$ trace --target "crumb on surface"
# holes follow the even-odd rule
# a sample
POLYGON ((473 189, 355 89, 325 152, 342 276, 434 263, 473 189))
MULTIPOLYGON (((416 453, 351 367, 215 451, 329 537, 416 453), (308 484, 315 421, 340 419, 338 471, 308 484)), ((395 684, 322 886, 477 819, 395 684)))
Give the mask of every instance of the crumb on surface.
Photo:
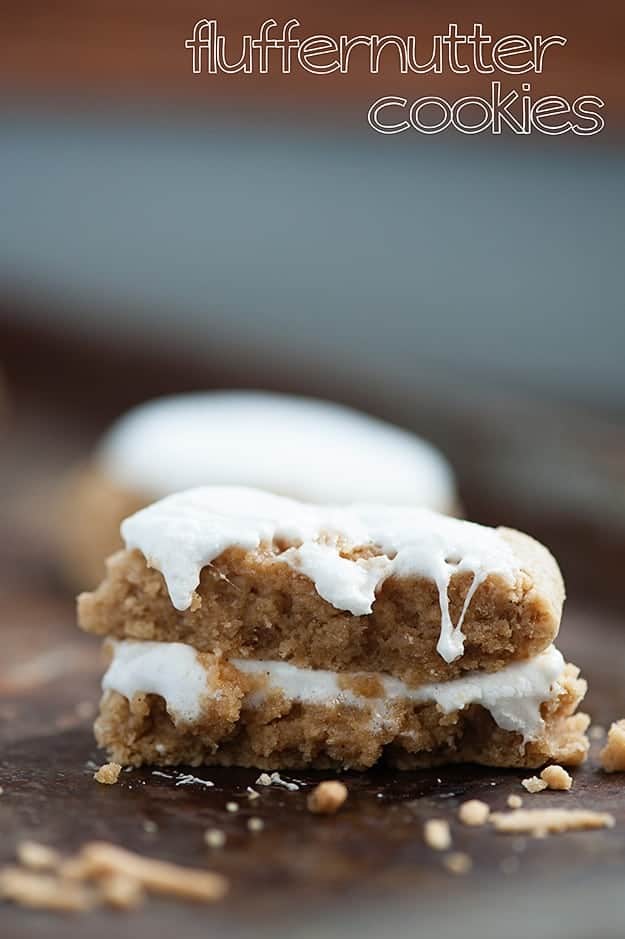
POLYGON ((281 786, 289 791, 299 791, 299 786, 297 783, 288 781, 283 779, 278 772, 272 772, 270 778, 270 784, 281 786))
POLYGON ((237 813, 239 810, 239 804, 234 801, 230 801, 226 803, 226 810, 230 813, 237 813))
POLYGON ((562 767, 558 765, 549 765, 541 772, 540 777, 547 785, 549 789, 567 791, 571 789, 573 784, 573 780, 570 774, 562 767))
POLYGON ((100 884, 101 896, 106 903, 115 909, 122 910, 129 910, 136 909, 142 905, 145 899, 145 894, 141 882, 131 877, 115 874, 102 878, 100 884))
POLYGON ((220 848, 224 846, 226 842, 226 835, 221 829, 208 829, 204 834, 204 841, 209 847, 216 848, 220 848))
POLYGON ((80 881, 88 879, 90 872, 88 866, 80 853, 70 857, 62 859, 56 873, 63 879, 74 881, 80 881))
POLYGON ((507 804, 509 808, 516 809, 521 808, 523 801, 520 795, 512 793, 508 796, 507 800, 507 804))
POLYGON ((23 907, 53 911, 72 912, 83 912, 93 907, 97 901, 93 889, 84 884, 65 880, 49 873, 37 872, 14 866, 9 866, 0 870, 0 897, 14 902, 23 907))
POLYGON ((258 777, 255 784, 266 787, 273 785, 281 786, 289 791, 295 791, 299 790, 299 784, 282 779, 278 772, 273 772, 270 774, 263 772, 258 777))
POLYGON ((430 819, 426 821, 424 828, 424 838, 429 847, 434 850, 443 851, 449 849, 452 841, 449 823, 443 819, 430 819))
POLYGON ((496 831, 504 833, 528 833, 538 837, 551 833, 558 833, 577 830, 608 828, 614 827, 615 820, 612 815, 584 809, 569 809, 556 808, 548 809, 525 810, 521 809, 506 813, 493 813, 490 818, 492 824, 496 831))
POLYGON ((521 784, 529 793, 534 794, 542 791, 548 787, 547 781, 536 776, 533 776, 522 780, 521 784))
POLYGON ((264 821, 259 817, 250 817, 247 822, 247 827, 250 831, 254 832, 258 832, 264 830, 264 821))
POLYGON ((108 762, 99 767, 93 778, 99 783, 109 785, 117 783, 120 774, 122 770, 122 766, 118 763, 112 762, 108 762))
POLYGON ((588 735, 591 740, 598 740, 603 739, 606 735, 606 729, 601 725, 593 725, 589 728, 588 735))
POLYGON ((58 866, 61 860, 60 856, 56 850, 48 846, 32 841, 24 841, 18 844, 16 851, 18 860, 22 866, 34 871, 46 871, 55 870, 58 866))
POLYGON ((148 891, 204 902, 217 900, 223 897, 228 888, 228 881, 220 875, 202 870, 187 868, 175 864, 146 857, 106 842, 89 842, 81 849, 81 856, 91 876, 120 875, 136 880, 148 891))
POLYGON ((608 732, 606 744, 600 752, 600 760, 603 770, 608 773, 625 771, 625 720, 622 719, 612 723, 608 732))
POLYGON ((30 842, 23 842, 18 848, 18 859, 23 866, 12 865, 0 869, 0 897, 14 902, 21 906, 52 911, 83 912, 103 904, 122 910, 134 909, 143 902, 145 892, 170 895, 193 901, 206 902, 221 899, 228 888, 228 881, 221 875, 198 869, 192 869, 142 856, 106 842, 86 843, 78 853, 68 858, 63 858, 52 849, 30 842))
POLYGON ((158 826, 156 822, 150 819, 145 819, 143 822, 143 828, 146 833, 154 833, 158 830, 158 826))
POLYGON ((198 785, 208 788, 214 788, 214 782, 210 780, 206 780, 191 774, 181 774, 176 777, 175 786, 198 785))
POLYGON ((463 852, 451 852, 443 857, 443 863, 449 872, 459 875, 467 874, 472 869, 472 860, 470 856, 463 852))
POLYGON ((490 813, 490 809, 488 805, 481 800, 473 799, 465 802, 461 805, 458 811, 458 816, 461 822, 468 826, 479 826, 484 825, 488 818, 490 813))
POLYGON ((254 801, 260 798, 260 793, 259 793, 251 787, 247 787, 247 797, 249 801, 254 801))
POLYGON ((336 780, 327 780, 318 784, 307 797, 307 806, 309 811, 315 814, 334 814, 340 809, 347 799, 348 793, 347 787, 341 782, 336 780))

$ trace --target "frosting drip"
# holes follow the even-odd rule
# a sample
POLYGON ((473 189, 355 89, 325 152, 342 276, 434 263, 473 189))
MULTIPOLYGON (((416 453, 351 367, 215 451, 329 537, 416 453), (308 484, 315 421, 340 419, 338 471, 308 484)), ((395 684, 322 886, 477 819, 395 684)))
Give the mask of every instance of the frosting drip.
POLYGON ((520 570, 512 550, 495 529, 444 516, 422 508, 356 504, 345 507, 309 505, 253 489, 214 486, 195 489, 169 496, 123 521, 120 531, 127 547, 141 550, 149 565, 162 572, 174 607, 179 610, 189 609, 202 569, 230 547, 252 550, 285 542, 290 547, 274 556, 276 561, 288 564, 310 578, 320 596, 336 608, 359 616, 371 613, 377 590, 389 576, 431 578, 437 585, 441 613, 441 625, 437 651, 448 664, 463 654, 464 640, 462 625, 476 588, 492 573, 512 583, 520 570), (453 573, 469 572, 473 578, 457 623, 451 621, 447 588, 453 573), (375 556, 349 559, 343 553, 357 547, 374 547, 375 556))
POLYGON ((157 694, 165 699, 169 713, 178 721, 194 722, 200 714, 202 697, 207 694, 212 683, 213 675, 200 661, 194 648, 182 643, 160 643, 129 640, 121 641, 109 640, 106 645, 113 649, 113 658, 103 678, 102 685, 103 690, 116 690, 130 700, 137 694, 157 694))
MULTIPOLYGON (((272 691, 282 692, 289 701, 331 706, 343 704, 372 710, 372 720, 379 726, 389 726, 393 719, 390 706, 396 701, 435 702, 444 713, 460 710, 471 704, 479 704, 489 712, 499 727, 522 735, 525 741, 535 738, 542 728, 541 705, 558 691, 557 682, 564 669, 564 658, 553 645, 533 659, 510 665, 495 673, 475 672, 451 681, 410 687, 400 680, 387 675, 376 675, 383 685, 383 696, 376 699, 359 695, 344 687, 341 679, 362 677, 365 673, 346 673, 300 668, 281 661, 266 661, 234 658, 229 661, 238 671, 267 678, 267 688, 249 694, 244 701, 247 708, 256 706, 272 691)), ((124 640, 112 642, 113 660, 103 679, 103 689, 116 691, 129 699, 140 693, 153 693, 163 697, 168 711, 175 721, 193 722, 201 717, 203 701, 219 694, 216 671, 203 665, 193 647, 180 643, 149 642, 124 640)))

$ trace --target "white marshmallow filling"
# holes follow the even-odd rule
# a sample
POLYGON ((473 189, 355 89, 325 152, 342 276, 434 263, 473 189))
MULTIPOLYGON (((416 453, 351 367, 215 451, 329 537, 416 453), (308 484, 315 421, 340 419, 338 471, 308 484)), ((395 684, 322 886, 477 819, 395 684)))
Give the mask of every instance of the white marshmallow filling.
MULTIPOLYGON (((327 670, 301 668, 285 662, 234 658, 228 663, 240 672, 265 678, 262 689, 250 692, 242 703, 249 708, 258 707, 271 692, 279 692, 289 701, 315 705, 355 707, 372 710, 372 731, 393 724, 392 705, 399 702, 424 703, 434 702, 446 715, 475 703, 486 709, 500 728, 520 734, 524 741, 535 739, 543 728, 541 705, 561 693, 559 682, 565 667, 563 656, 553 645, 534 658, 509 665, 496 672, 473 672, 449 681, 411 687, 399 679, 377 673, 338 673, 327 670), (371 676, 380 680, 384 695, 374 699, 344 687, 344 680, 371 676)), ((102 689, 117 692, 129 700, 138 694, 154 694, 163 698, 168 712, 174 722, 192 724, 200 720, 208 700, 219 697, 220 691, 217 667, 203 664, 193 646, 181 643, 122 640, 111 640, 112 660, 102 682, 102 689)))

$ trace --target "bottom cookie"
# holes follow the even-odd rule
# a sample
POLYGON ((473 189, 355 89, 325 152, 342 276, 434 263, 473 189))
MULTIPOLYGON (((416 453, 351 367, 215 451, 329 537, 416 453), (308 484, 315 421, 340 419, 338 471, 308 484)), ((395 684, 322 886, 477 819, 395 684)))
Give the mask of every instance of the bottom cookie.
POLYGON ((455 681, 411 688, 391 677, 365 673, 342 674, 297 668, 282 662, 231 661, 200 653, 181 643, 113 642, 113 659, 103 683, 105 689, 95 727, 97 740, 116 762, 126 765, 238 765, 272 770, 306 768, 367 769, 379 761, 404 769, 470 761, 490 766, 535 768, 551 760, 568 765, 580 764, 586 757, 588 716, 574 713, 587 688, 576 667, 565 665, 559 652, 552 647, 536 659, 514 665, 498 673, 476 674, 455 681))

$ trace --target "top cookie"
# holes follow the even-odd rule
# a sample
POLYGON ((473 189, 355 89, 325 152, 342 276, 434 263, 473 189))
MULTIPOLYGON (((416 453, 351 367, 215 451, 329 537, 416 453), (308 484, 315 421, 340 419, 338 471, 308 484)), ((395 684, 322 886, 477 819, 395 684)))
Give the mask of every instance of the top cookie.
POLYGON ((172 495, 128 518, 121 527, 127 551, 112 557, 106 579, 94 594, 83 594, 79 602, 80 623, 87 631, 136 638, 184 641, 203 651, 222 652, 228 656, 285 659, 299 665, 323 669, 381 671, 413 683, 446 680, 470 669, 496 670, 511 661, 535 655, 551 643, 558 630, 565 591, 557 564, 546 548, 520 532, 488 528, 421 509, 357 504, 345 507, 307 505, 256 490, 233 487, 206 487, 172 495))

